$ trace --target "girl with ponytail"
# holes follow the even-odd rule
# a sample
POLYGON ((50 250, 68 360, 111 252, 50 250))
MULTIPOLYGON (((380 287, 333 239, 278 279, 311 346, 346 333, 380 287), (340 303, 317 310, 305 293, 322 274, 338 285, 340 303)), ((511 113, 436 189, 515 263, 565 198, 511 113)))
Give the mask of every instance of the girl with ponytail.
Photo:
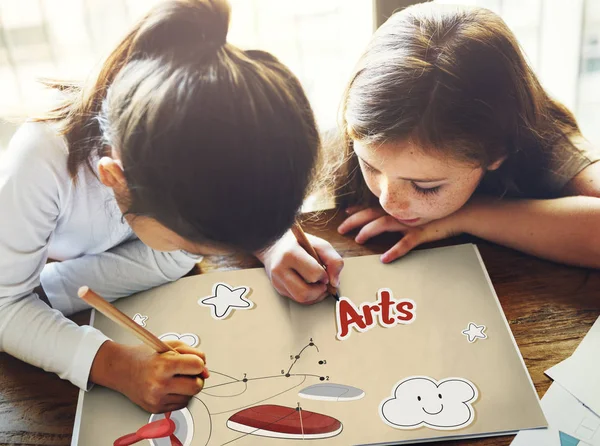
MULTIPOLYGON (((48 83, 61 92, 62 104, 19 127, 0 163, 0 350, 67 379, 85 390, 92 382, 118 390, 143 408, 154 413, 179 409, 202 388, 197 376, 208 377, 201 351, 173 342, 182 355, 154 354, 145 347, 118 345, 93 328, 74 324, 64 316, 86 308, 77 297, 77 287, 86 284, 111 300, 175 280, 190 271, 201 255, 232 250, 257 253, 268 269, 277 267, 275 243, 290 227, 306 193, 319 150, 319 138, 312 110, 299 82, 291 72, 273 56, 261 51, 244 51, 226 42, 230 11, 225 0, 167 0, 160 3, 130 31, 105 62, 97 76, 86 84, 48 83), (39 298, 46 296, 50 307, 39 298)), ((296 286, 286 295, 304 301, 324 294, 327 274, 303 252, 293 259, 305 268, 277 284, 282 288, 291 280, 296 286)), ((342 261, 327 242, 317 241, 332 276, 337 277, 342 261)))

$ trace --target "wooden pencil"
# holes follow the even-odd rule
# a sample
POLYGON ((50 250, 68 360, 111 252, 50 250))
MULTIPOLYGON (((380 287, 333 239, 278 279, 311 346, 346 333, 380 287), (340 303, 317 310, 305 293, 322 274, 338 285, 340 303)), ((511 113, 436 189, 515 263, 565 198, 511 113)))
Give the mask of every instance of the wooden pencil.
POLYGON ((79 297, 105 316, 110 319, 136 336, 147 345, 159 353, 164 353, 168 351, 179 353, 162 341, 148 330, 138 324, 88 287, 83 285, 78 291, 79 297))
MULTIPOLYGON (((86 286, 81 286, 78 291, 78 296, 83 300, 89 304, 95 309, 111 320, 132 333, 148 346, 153 349, 158 353, 173 352, 180 355, 180 353, 162 341, 148 330, 138 324, 110 303, 86 286)), ((204 379, 199 375, 197 376, 202 382, 202 388, 204 385, 204 379)))
MULTIPOLYGON (((305 233, 299 223, 295 221, 291 229, 300 246, 310 255, 327 271, 326 265, 323 263, 318 254, 308 239, 305 233)), ((337 288, 329 283, 327 286, 327 290, 329 294, 339 301, 339 294, 337 288)))

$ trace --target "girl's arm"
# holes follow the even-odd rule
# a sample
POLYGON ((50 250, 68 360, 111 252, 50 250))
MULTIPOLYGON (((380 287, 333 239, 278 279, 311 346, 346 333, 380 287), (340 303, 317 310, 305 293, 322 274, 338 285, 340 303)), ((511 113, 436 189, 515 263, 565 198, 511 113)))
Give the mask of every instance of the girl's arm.
POLYGON ((362 227, 356 238, 356 242, 363 243, 370 238, 383 232, 402 231, 405 236, 381 257, 383 262, 390 262, 423 243, 438 240, 462 233, 466 233, 543 258, 563 263, 600 269, 600 162, 587 167, 568 183, 564 190, 564 197, 548 200, 508 200, 486 197, 475 197, 459 211, 447 217, 419 227, 407 227, 380 210, 368 209, 355 213, 340 226, 340 232, 344 233, 358 227, 362 227))
POLYGON ((549 200, 492 201, 488 200, 476 201, 471 207, 466 209, 464 220, 464 232, 544 258, 567 264, 596 268, 600 268, 600 162, 587 167, 572 179, 563 190, 565 197, 549 200))
POLYGON ((543 258, 563 263, 600 269, 600 197, 572 196, 550 200, 478 200, 468 207, 458 226, 459 232, 463 232, 543 258))
POLYGON ((90 308, 85 302, 78 297, 77 291, 80 286, 87 285, 103 297, 109 301, 162 285, 180 278, 190 271, 199 259, 181 252, 161 252, 153 250, 136 238, 115 247, 105 252, 94 255, 88 255, 75 259, 47 264, 41 274, 41 284, 52 306, 67 315, 90 308))
MULTIPOLYGON (((87 389, 90 377, 100 384, 119 390, 145 409, 156 413, 183 407, 201 388, 198 380, 179 376, 183 374, 207 376, 201 352, 187 347, 184 355, 157 355, 144 346, 126 346, 112 342, 98 330, 88 326, 79 326, 40 300, 32 291, 39 284, 41 274, 51 295, 57 296, 59 288, 70 294, 69 287, 80 278, 105 292, 115 287, 114 269, 119 269, 121 284, 127 274, 126 266, 136 271, 128 284, 140 286, 142 274, 160 270, 158 281, 166 281, 190 269, 195 260, 178 257, 183 253, 163 254, 151 252, 138 246, 141 242, 129 242, 108 252, 94 256, 85 256, 75 261, 45 265, 49 243, 61 211, 61 197, 68 196, 70 183, 61 145, 55 146, 41 124, 25 124, 17 133, 0 159, 0 303, 0 350, 33 365, 55 373, 83 389, 87 389)), ((78 309, 76 304, 65 308, 78 309)), ((147 287, 153 285, 146 280, 147 287)))
POLYGON ((87 388, 89 371, 96 352, 108 338, 92 327, 80 327, 38 299, 32 291, 40 283, 39 278, 47 258, 47 247, 60 213, 60 197, 63 192, 60 171, 60 147, 56 147, 49 141, 44 127, 26 124, 18 130, 0 161, 0 275, 0 350, 45 370, 54 372, 83 389, 87 388))

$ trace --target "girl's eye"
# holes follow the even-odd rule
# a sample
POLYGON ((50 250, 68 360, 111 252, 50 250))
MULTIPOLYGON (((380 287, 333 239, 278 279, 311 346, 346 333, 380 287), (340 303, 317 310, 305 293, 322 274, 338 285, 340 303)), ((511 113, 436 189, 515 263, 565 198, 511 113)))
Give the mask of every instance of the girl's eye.
POLYGON ((372 173, 376 173, 378 171, 371 166, 370 165, 363 162, 361 163, 364 169, 368 172, 372 173))
POLYGON ((439 192, 441 188, 441 186, 437 186, 429 188, 425 188, 421 187, 414 183, 411 183, 416 192, 417 192, 423 195, 430 195, 435 194, 439 192))

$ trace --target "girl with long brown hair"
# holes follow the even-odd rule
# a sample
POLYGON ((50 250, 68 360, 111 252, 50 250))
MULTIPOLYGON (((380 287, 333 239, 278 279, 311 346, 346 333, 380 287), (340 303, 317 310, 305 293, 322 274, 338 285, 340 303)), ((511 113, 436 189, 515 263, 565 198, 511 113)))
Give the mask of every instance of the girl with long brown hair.
MULTIPOLYGON (((305 195, 319 150, 319 138, 311 108, 297 78, 273 56, 263 51, 244 51, 226 42, 230 10, 226 0, 164 0, 153 9, 127 35, 88 84, 51 83, 65 97, 61 105, 19 127, 0 163, 0 350, 56 374, 86 390, 91 381, 117 390, 152 413, 181 409, 203 385, 197 376, 208 377, 201 351, 174 342, 181 355, 155 354, 145 347, 119 345, 89 326, 80 327, 63 316, 86 308, 77 295, 78 286, 88 285, 110 300, 178 279, 189 271, 203 254, 233 250, 257 253, 270 269, 272 250, 264 250, 289 229, 305 195), (37 297, 44 292, 52 308, 37 297), (48 257, 61 262, 46 263, 48 257)), ((297 286, 287 294, 300 300, 324 293, 327 273, 305 252, 296 257, 312 285, 305 282, 301 273, 293 277, 297 286)), ((328 243, 318 240, 319 248, 331 271, 341 270, 341 260, 328 243)))
POLYGON ((360 227, 356 241, 362 243, 381 232, 400 232, 404 237, 382 256, 382 261, 389 262, 405 254, 417 245, 461 233, 467 233, 544 258, 568 264, 600 268, 600 152, 583 139, 573 114, 545 92, 526 61, 514 36, 500 17, 488 10, 425 3, 410 7, 393 15, 375 34, 359 62, 346 90, 342 105, 342 130, 345 141, 345 151, 336 192, 341 204, 347 206, 350 215, 338 229, 343 234, 360 227))

